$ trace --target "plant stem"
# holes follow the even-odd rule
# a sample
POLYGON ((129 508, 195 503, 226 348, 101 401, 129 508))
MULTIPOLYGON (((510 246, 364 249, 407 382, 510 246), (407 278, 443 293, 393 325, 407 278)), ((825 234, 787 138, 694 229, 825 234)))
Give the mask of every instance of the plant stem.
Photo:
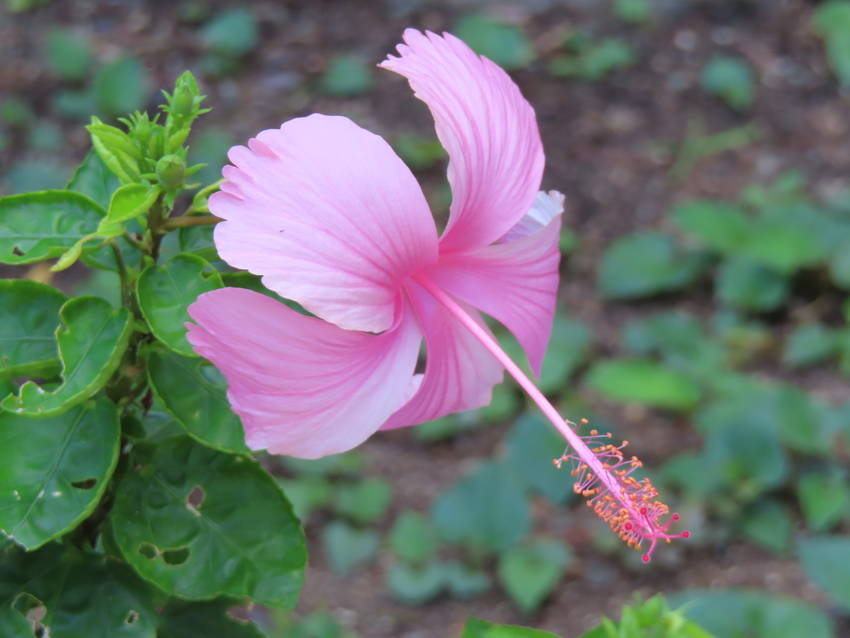
POLYGON ((164 220, 160 227, 166 231, 174 230, 179 228, 217 224, 224 219, 213 215, 200 215, 198 216, 186 216, 174 217, 164 220))
POLYGON ((118 269, 123 305, 129 308, 131 305, 131 294, 126 265, 122 254, 115 240, 114 239, 109 241, 118 269))

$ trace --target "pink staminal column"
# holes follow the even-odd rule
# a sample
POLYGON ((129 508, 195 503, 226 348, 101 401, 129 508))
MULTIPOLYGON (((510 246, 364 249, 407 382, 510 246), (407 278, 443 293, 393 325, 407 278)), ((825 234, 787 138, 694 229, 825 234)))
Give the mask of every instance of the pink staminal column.
POLYGON ((573 490, 587 500, 588 504, 628 546, 640 550, 645 540, 650 546, 641 558, 648 563, 659 541, 668 542, 675 538, 688 538, 690 534, 687 530, 674 534, 668 532, 670 526, 680 518, 674 513, 664 520, 670 509, 657 498, 659 494, 648 478, 637 479, 630 475, 643 465, 637 457, 626 458, 623 450, 628 444, 627 440, 618 446, 607 442, 612 436, 592 430, 588 436, 581 436, 574 430, 575 424, 564 419, 536 386, 485 330, 474 321, 454 299, 426 276, 419 274, 413 279, 426 290, 460 322, 500 363, 536 404, 567 442, 568 450, 553 463, 559 468, 566 462, 572 462, 571 474, 575 479, 573 490))

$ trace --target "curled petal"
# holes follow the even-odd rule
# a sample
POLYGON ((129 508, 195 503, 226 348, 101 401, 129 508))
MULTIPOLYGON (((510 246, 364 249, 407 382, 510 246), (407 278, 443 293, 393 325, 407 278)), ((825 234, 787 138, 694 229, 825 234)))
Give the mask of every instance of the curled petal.
MULTIPOLYGON (((417 375, 412 388, 415 392, 407 403, 387 420, 382 429, 391 429, 422 423, 456 412, 478 408, 488 404, 491 399, 493 386, 503 380, 503 369, 497 361, 463 325, 416 283, 410 282, 407 287, 409 297, 426 342, 426 363, 424 375, 417 375)), ((486 328, 479 314, 471 309, 467 309, 482 327, 486 328)))
POLYGON ((225 167, 223 190, 210 198, 210 211, 225 220, 215 228, 215 240, 220 256, 231 265, 261 275, 267 288, 296 301, 316 315, 345 329, 381 332, 393 325, 402 280, 437 259, 437 232, 422 191, 409 170, 382 138, 362 129, 346 118, 317 115, 289 120, 278 129, 263 131, 245 147, 233 147, 228 155, 233 165, 225 167))
POLYGON ((380 335, 344 330, 319 319, 305 316, 264 295, 244 289, 224 288, 201 295, 188 311, 196 324, 188 323, 188 339, 198 353, 211 361, 221 370, 228 382, 228 398, 234 411, 241 418, 249 447, 302 458, 315 458, 346 451, 360 444, 379 428, 404 402, 409 393, 422 336, 410 311, 400 312, 398 325, 380 335))
POLYGON ((534 112, 509 76, 493 62, 476 54, 463 42, 450 34, 439 35, 407 29, 403 35, 404 43, 397 46, 399 57, 390 56, 380 66, 406 76, 417 97, 427 104, 435 120, 437 135, 450 156, 448 176, 453 196, 448 225, 440 241, 441 251, 445 252, 487 245, 504 235, 528 210, 539 188, 544 162, 544 156, 534 112))
POLYGON ((443 255, 439 264, 426 270, 432 281, 449 293, 497 319, 511 331, 525 350, 533 371, 538 375, 550 336, 554 317, 559 276, 558 267, 560 258, 559 239, 563 195, 553 191, 537 199, 541 205, 532 209, 505 237, 513 241, 443 255))

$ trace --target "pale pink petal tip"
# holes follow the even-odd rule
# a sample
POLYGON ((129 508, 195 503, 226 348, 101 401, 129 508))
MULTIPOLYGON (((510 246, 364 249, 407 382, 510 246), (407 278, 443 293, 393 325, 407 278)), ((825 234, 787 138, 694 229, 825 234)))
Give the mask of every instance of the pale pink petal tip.
POLYGON ((554 190, 547 191, 539 191, 536 196, 531 208, 499 241, 508 242, 530 235, 544 228, 556 217, 563 213, 565 197, 562 193, 554 190))
POLYGON ((197 353, 208 359, 221 370, 228 382, 228 398, 232 408, 242 421, 249 447, 302 458, 316 458, 346 451, 360 444, 379 428, 403 403, 410 391, 422 336, 410 312, 403 313, 401 322, 391 331, 378 335, 343 330, 319 319, 305 316, 270 298, 252 291, 235 288, 224 288, 203 294, 189 308, 189 314, 196 323, 190 323, 187 337, 197 353))

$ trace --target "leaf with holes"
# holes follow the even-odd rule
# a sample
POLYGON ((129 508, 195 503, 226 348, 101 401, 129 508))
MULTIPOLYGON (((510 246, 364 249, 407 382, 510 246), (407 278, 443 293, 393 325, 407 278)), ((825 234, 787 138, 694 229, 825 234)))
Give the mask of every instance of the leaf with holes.
POLYGON ((149 379, 153 390, 165 407, 180 423, 188 434, 202 443, 223 451, 236 452, 245 452, 244 433, 240 420, 231 410, 226 395, 226 381, 218 369, 204 359, 183 357, 163 350, 150 350, 147 357, 149 379))
POLYGON ((237 620, 228 614, 230 607, 238 606, 239 601, 224 598, 202 602, 184 602, 176 600, 172 601, 162 610, 157 638, 184 638, 188 636, 203 636, 207 638, 263 638, 263 635, 256 626, 249 622, 237 620))
POLYGON ((0 410, 0 529, 30 551, 74 528, 92 512, 103 494, 117 461, 120 433, 117 408, 105 398, 73 408, 57 417, 36 419, 0 410))
POLYGON ((195 255, 178 255, 163 265, 152 264, 141 273, 137 285, 137 296, 141 310, 156 337, 168 347, 186 356, 197 356, 185 338, 186 330, 184 325, 189 319, 186 309, 202 293, 221 288, 223 284, 220 276, 206 261, 195 255))
POLYGON ((29 638, 42 635, 54 638, 156 638, 158 618, 152 598, 151 588, 144 583, 123 563, 101 556, 80 553, 76 550, 53 544, 33 553, 26 553, 13 546, 0 549, 0 622, 0 635, 10 638, 29 638))
POLYGON ((293 608, 303 581, 306 553, 303 531, 289 503, 273 479, 255 462, 248 457, 226 454, 201 446, 186 436, 178 436, 154 445, 140 445, 134 451, 131 468, 119 484, 111 517, 114 537, 125 558, 141 576, 167 593, 186 599, 199 600, 222 595, 247 598, 269 606, 293 608))
POLYGON ((125 307, 114 311, 109 303, 99 297, 79 297, 69 301, 60 309, 60 318, 63 325, 57 330, 56 337, 62 368, 62 384, 48 392, 31 380, 21 387, 18 396, 7 397, 1 405, 4 409, 24 415, 45 417, 59 414, 74 405, 92 396, 105 385, 117 368, 128 345, 132 329, 132 320, 129 312, 125 307))
POLYGON ((54 334, 59 325, 59 310, 67 299, 64 294, 48 285, 24 279, 0 280, 0 379, 27 376, 53 377, 59 370, 59 363, 54 334))
POLYGON ((17 265, 31 263, 60 256, 82 238, 95 232, 105 212, 100 206, 86 196, 68 190, 55 190, 27 193, 0 198, 0 263, 17 265))

